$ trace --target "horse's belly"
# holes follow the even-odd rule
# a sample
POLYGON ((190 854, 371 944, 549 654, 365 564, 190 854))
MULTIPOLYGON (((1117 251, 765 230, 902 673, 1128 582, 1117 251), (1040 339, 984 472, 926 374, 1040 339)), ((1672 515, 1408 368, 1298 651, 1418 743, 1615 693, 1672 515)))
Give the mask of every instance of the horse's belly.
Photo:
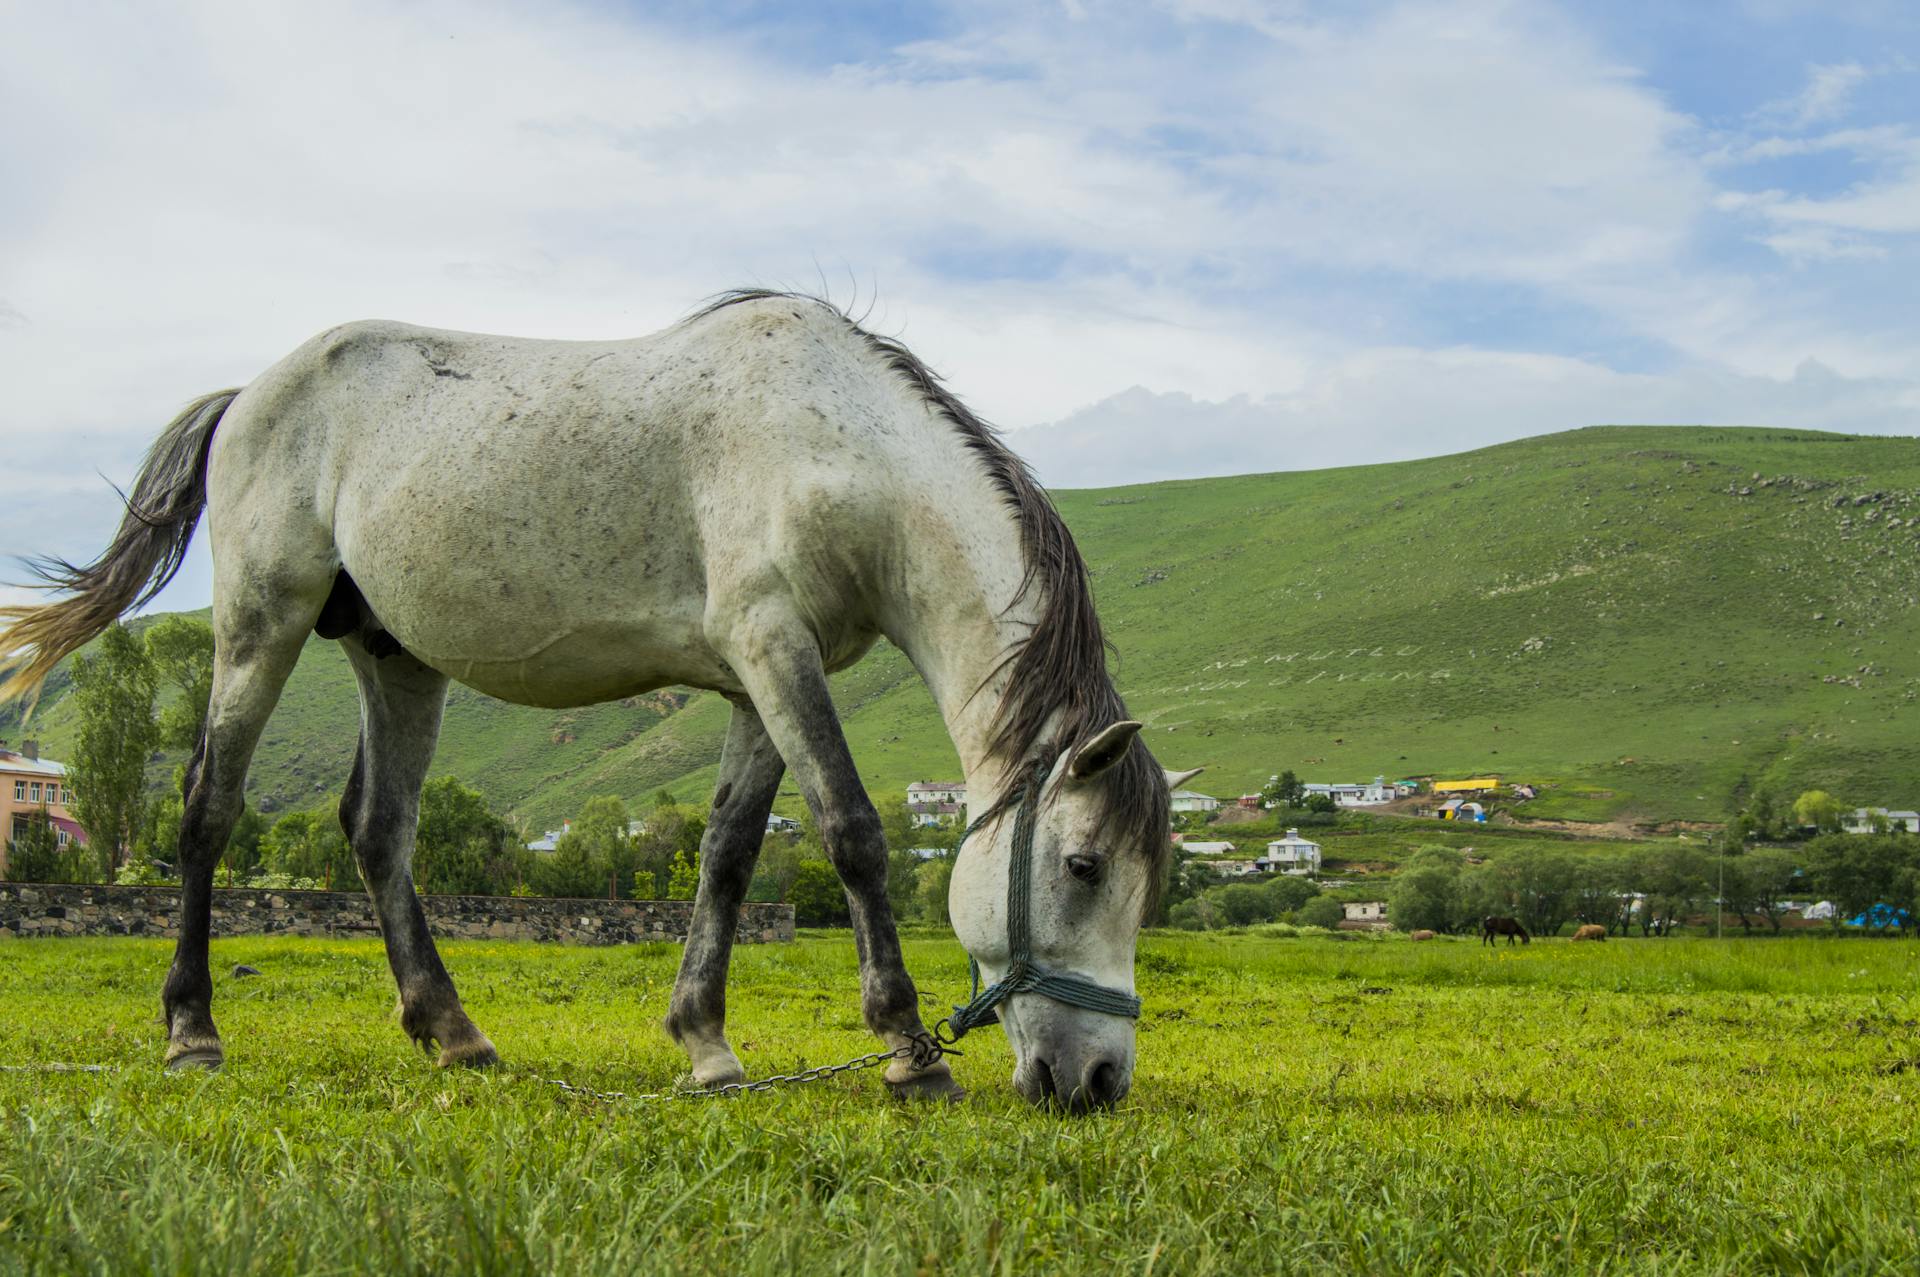
POLYGON ((735 691, 730 671, 692 627, 624 624, 602 620, 570 629, 524 634, 518 646, 499 635, 483 646, 462 642, 457 634, 395 632, 395 637, 421 660, 475 690, 514 703, 551 707, 565 707, 610 701, 675 683, 735 691), (509 654, 502 648, 519 646, 519 654, 509 654))

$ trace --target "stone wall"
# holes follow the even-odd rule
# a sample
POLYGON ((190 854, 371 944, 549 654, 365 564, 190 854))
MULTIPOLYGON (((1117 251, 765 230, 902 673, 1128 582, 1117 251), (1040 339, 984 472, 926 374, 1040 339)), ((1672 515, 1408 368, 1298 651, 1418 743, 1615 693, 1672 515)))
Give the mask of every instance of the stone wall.
MULTIPOLYGON (((690 920, 691 901, 627 901, 512 897, 426 896, 421 898, 434 936, 442 938, 529 940, 594 945, 684 940, 690 920)), ((0 932, 21 936, 126 935, 173 938, 178 935, 179 888, 0 882, 0 932)), ((379 935, 369 897, 356 892, 235 889, 213 891, 212 928, 215 936, 278 934, 325 936, 379 935)), ((747 904, 743 908, 736 939, 741 943, 791 941, 794 937, 794 911, 789 904, 747 904)))

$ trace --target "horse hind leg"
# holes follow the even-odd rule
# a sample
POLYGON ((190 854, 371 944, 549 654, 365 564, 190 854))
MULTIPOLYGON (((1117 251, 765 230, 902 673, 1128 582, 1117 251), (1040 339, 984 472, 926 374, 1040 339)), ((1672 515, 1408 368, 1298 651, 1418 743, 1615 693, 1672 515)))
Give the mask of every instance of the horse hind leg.
POLYGON ((403 653, 377 659, 354 637, 342 642, 356 675, 362 708, 362 728, 353 768, 342 799, 339 815, 377 914, 389 963, 399 989, 401 1022, 407 1033, 426 1050, 437 1044, 441 1066, 497 1064, 495 1047, 468 1016, 434 944, 411 874, 421 791, 436 743, 448 681, 445 676, 403 653))
POLYGON ((185 777, 178 855, 182 891, 179 936, 161 997, 169 1036, 165 1059, 168 1069, 219 1068, 224 1060, 223 1047, 211 1015, 212 981, 207 961, 213 873, 239 815, 250 761, 258 739, 300 654, 312 615, 289 600, 273 608, 225 604, 217 589, 214 622, 216 641, 212 687, 206 723, 185 777))
POLYGON ((750 702, 736 701, 723 750, 714 800, 700 850, 699 885, 688 936, 664 1027, 689 1055, 694 1080, 704 1087, 744 1081, 745 1072, 726 1039, 724 1027, 727 972, 740 910, 765 836, 766 820, 786 767, 750 702))

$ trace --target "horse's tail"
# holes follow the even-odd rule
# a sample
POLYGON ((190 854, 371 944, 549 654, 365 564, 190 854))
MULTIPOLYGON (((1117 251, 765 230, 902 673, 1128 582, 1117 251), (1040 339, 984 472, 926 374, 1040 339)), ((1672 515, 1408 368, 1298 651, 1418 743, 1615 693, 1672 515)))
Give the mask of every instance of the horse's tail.
POLYGON ((8 623, 0 635, 0 669, 10 671, 0 687, 0 702, 35 692, 62 659, 85 644, 129 610, 147 603, 172 579, 181 566, 206 501, 206 476, 209 450, 217 424, 240 391, 231 388, 195 399, 167 426, 149 450, 130 493, 124 497, 126 511, 111 545, 92 563, 79 567, 60 558, 28 559, 27 567, 39 580, 38 588, 70 592, 67 597, 43 604, 0 608, 0 619, 8 623))

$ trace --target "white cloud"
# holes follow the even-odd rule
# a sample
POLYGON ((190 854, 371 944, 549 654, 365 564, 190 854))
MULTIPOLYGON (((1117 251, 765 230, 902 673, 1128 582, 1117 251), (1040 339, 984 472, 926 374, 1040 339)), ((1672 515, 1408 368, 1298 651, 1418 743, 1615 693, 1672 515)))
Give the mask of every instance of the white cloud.
POLYGON ((1854 91, 1875 73, 1857 62, 1838 63, 1808 67, 1808 82, 1802 90, 1791 98, 1764 105, 1757 113, 1763 118, 1782 120, 1789 128, 1804 128, 1814 124, 1826 123, 1844 116, 1850 108, 1854 91))
MULTIPOLYGON (((1893 125, 1741 145, 1847 149, 1871 159, 1873 178, 1840 195, 1722 191, 1716 177, 1744 160, 1706 154, 1697 124, 1555 9, 1486 0, 1351 6, 1172 0, 1156 9, 1090 3, 1073 12, 1010 3, 966 9, 967 29, 867 64, 821 69, 770 60, 745 40, 683 34, 562 4, 261 6, 189 0, 122 11, 109 23, 62 5, 20 11, 0 46, 0 385, 0 444, 32 461, 0 472, 0 550, 92 555, 118 514, 95 468, 124 483, 155 428, 197 392, 245 380, 324 326, 371 314, 459 328, 565 337, 631 335, 661 327, 711 291, 738 284, 814 287, 822 274, 844 301, 879 297, 872 325, 907 338, 983 413, 1003 423, 1122 421, 1114 391, 1134 383, 1192 400, 1194 423, 1337 420, 1381 450, 1468 446, 1506 430, 1632 416, 1673 403, 1591 360, 1446 350, 1449 290, 1507 290, 1518 313, 1565 317, 1701 370, 1690 394, 1782 383, 1811 355, 1855 378, 1920 376, 1914 324, 1859 321, 1818 290, 1827 273, 1881 250, 1911 209, 1910 134, 1893 125), (1724 222, 1762 239, 1800 268, 1765 279, 1699 262, 1701 236, 1724 222), (1451 416, 1420 416, 1421 384, 1450 387, 1451 416)), ((1846 77, 1806 96, 1812 122, 1839 116, 1846 77)), ((1146 406, 1123 434, 1152 456, 1146 406)), ((1553 349, 1517 321, 1511 344, 1553 349)))

